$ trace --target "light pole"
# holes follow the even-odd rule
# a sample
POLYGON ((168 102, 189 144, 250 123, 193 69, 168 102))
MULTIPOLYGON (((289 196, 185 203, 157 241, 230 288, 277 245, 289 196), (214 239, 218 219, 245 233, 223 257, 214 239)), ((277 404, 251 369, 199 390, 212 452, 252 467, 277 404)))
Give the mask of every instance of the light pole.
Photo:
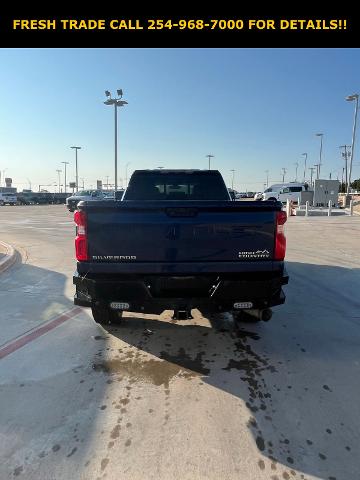
POLYGON ((265 171, 266 175, 266 187, 268 187, 269 179, 269 170, 267 170, 265 171))
POLYGON ((127 188, 128 184, 128 170, 127 170, 129 165, 130 165, 131 162, 127 162, 125 168, 125 189, 127 188))
POLYGON ((215 157, 213 156, 215 155, 209 154, 205 156, 208 157, 208 168, 210 171, 211 167, 210 169, 211 165, 211 158, 215 157))
POLYGON ((115 129, 115 191, 117 191, 117 108, 125 105, 129 103, 128 102, 121 99, 123 95, 123 93, 122 89, 118 89, 117 92, 118 98, 111 99, 111 93, 107 90, 106 89, 105 94, 108 98, 109 99, 104 102, 105 105, 114 105, 114 109, 115 129))
POLYGON ((351 155, 350 159, 349 174, 348 179, 347 194, 349 194, 350 190, 351 178, 353 159, 355 143, 356 129, 357 120, 358 104, 358 100, 359 96, 357 93, 346 97, 347 102, 348 101, 355 101, 355 106, 354 119, 352 137, 351 155))
POLYGON ((76 192, 78 192, 78 150, 82 148, 82 147, 77 146, 73 146, 70 148, 75 149, 76 155, 76 186, 76 192))
POLYGON ((311 172, 311 176, 310 185, 313 186, 313 172, 315 169, 315 167, 310 167, 309 169, 311 172))
POLYGON ((5 185, 5 172, 7 169, 6 167, 3 171, 2 169, 2 177, 1 176, 1 170, 0 173, 0 187, 2 186, 1 183, 1 177, 2 179, 3 177, 3 181, 5 185))
POLYGON ((351 149, 351 146, 347 145, 343 145, 338 148, 343 149, 344 149, 344 152, 342 152, 342 157, 344 158, 345 162, 345 193, 347 193, 348 177, 348 158, 349 158, 351 154, 350 149, 348 152, 347 150, 348 148, 351 149))
POLYGON ((67 192, 66 193, 67 184, 66 174, 67 170, 67 164, 68 166, 69 162, 62 161, 64 162, 60 162, 63 163, 65 167, 64 176, 65 191, 65 195, 67 192))
POLYGON ((296 162, 294 164, 296 167, 296 169, 295 182, 297 182, 297 173, 299 164, 300 163, 296 162))
POLYGON ((320 171, 322 163, 322 157, 323 139, 323 133, 317 133, 314 135, 320 137, 320 149, 319 156, 318 173, 318 179, 320 176, 320 171))
POLYGON ((59 192, 60 194, 60 173, 63 171, 59 169, 55 170, 57 171, 58 175, 59 192))
POLYGON ((316 167, 317 177, 318 180, 319 178, 319 164, 314 164, 314 167, 316 167))
POLYGON ((282 174, 283 178, 282 179, 282 183, 284 183, 285 176, 286 172, 286 170, 283 166, 282 171, 283 171, 282 174))
POLYGON ((304 166, 304 170, 303 181, 305 183, 306 176, 306 172, 307 158, 308 154, 306 152, 301 154, 303 155, 301 156, 305 156, 304 166))
POLYGON ((232 190, 234 190, 234 180, 235 170, 233 169, 229 170, 232 172, 232 190))

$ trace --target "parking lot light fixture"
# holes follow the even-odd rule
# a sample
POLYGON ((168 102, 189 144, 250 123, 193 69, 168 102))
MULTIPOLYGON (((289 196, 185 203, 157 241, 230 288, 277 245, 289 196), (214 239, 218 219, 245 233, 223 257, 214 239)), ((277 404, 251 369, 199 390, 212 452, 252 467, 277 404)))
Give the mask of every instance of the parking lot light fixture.
POLYGON ((103 103, 106 105, 110 106, 114 105, 114 112, 115 132, 115 190, 116 192, 118 187, 117 178, 117 169, 118 171, 117 164, 117 108, 128 104, 128 102, 124 100, 121 100, 123 95, 123 93, 122 89, 118 89, 117 92, 118 97, 116 98, 112 98, 111 95, 110 91, 106 90, 105 95, 109 98, 103 103))
POLYGON ((78 150, 82 148, 82 147, 77 146, 73 146, 70 148, 75 149, 76 155, 76 192, 78 192, 78 156, 77 154, 78 150))
POLYGON ((350 95, 346 97, 346 101, 355 101, 354 123, 353 124, 352 139, 351 154, 350 159, 349 172, 348 179, 347 194, 351 193, 350 192, 351 177, 352 171, 353 159, 355 143, 356 131, 357 120, 358 106, 358 100, 359 96, 356 92, 356 94, 350 95))

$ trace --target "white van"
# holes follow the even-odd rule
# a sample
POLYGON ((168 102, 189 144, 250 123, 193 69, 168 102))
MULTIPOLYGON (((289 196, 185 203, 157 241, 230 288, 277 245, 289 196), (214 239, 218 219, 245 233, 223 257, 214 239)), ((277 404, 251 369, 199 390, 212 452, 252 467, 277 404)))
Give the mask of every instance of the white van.
POLYGON ((16 205, 17 203, 17 198, 16 194, 12 193, 1 193, 0 191, 0 205, 6 205, 4 204, 12 205, 16 205))
POLYGON ((301 191, 305 191, 309 189, 308 185, 303 183, 291 182, 292 183, 277 184, 270 187, 263 192, 262 200, 278 200, 282 202, 282 203, 286 203, 288 199, 294 202, 297 202, 301 191))

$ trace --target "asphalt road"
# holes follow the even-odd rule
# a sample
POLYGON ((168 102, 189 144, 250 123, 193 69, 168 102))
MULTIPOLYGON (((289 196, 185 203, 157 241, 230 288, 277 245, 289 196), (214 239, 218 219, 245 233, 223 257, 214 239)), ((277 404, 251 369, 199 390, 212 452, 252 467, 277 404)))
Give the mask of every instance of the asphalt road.
POLYGON ((293 479, 360 480, 360 348, 360 262, 359 249, 360 217, 291 217, 287 224, 288 249, 287 266, 290 275, 286 305, 275 308, 271 322, 247 325, 238 333, 227 315, 206 319, 198 311, 192 321, 171 321, 170 311, 159 316, 127 314, 123 326, 105 330, 94 322, 88 309, 73 308, 73 289, 71 276, 74 270, 72 217, 63 206, 0 207, 0 239, 16 246, 22 257, 11 269, 0 275, 0 479, 55 480, 219 479, 274 480, 293 479))

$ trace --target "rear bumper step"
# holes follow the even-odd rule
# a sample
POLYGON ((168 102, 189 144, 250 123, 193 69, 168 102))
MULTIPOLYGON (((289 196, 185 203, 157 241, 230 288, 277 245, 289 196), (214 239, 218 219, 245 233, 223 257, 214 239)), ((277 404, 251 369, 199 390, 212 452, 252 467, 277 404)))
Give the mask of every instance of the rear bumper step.
POLYGON ((216 311, 231 311, 237 308, 233 304, 240 303, 251 303, 253 309, 263 309, 285 303, 285 296, 281 286, 288 283, 288 277, 285 269, 281 275, 269 278, 269 272, 263 272, 264 280, 260 273, 255 279, 253 274, 251 279, 239 278, 224 278, 211 276, 206 284, 206 277, 202 276, 197 283, 195 277, 192 284, 188 276, 184 283, 180 277, 160 277, 134 278, 126 280, 122 277, 117 278, 113 276, 83 276, 77 273, 73 276, 73 282, 76 286, 75 304, 80 306, 89 307, 96 305, 109 306, 111 302, 120 302, 128 305, 127 311, 159 314, 166 310, 192 311, 191 309, 208 309, 216 311), (186 289, 184 284, 188 284, 186 289))

